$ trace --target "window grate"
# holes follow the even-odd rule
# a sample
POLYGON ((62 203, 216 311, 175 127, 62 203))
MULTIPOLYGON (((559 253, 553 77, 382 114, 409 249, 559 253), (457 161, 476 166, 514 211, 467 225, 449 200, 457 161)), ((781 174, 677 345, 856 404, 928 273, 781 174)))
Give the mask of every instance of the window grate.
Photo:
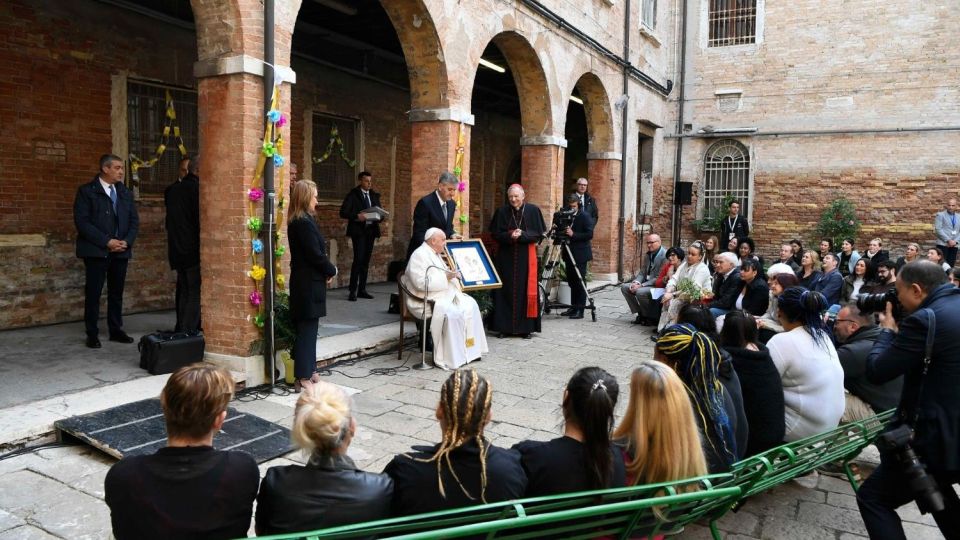
MULTIPOLYGON (((165 95, 168 90, 172 97, 177 118, 175 124, 180 127, 181 136, 188 152, 196 153, 198 146, 197 92, 181 88, 131 80, 127 82, 127 106, 128 144, 129 152, 145 160, 153 158, 162 138, 162 133, 166 118, 166 107, 165 95)), ((171 133, 166 150, 155 166, 138 170, 140 195, 161 195, 167 186, 177 179, 181 155, 176 145, 174 135, 171 133)))
POLYGON ((357 146, 358 120, 315 113, 312 120, 312 134, 313 140, 312 157, 314 161, 312 165, 312 179, 317 185, 319 199, 342 199, 356 183, 358 157, 356 152, 357 146), (333 125, 336 125, 343 148, 343 154, 355 162, 354 167, 347 163, 341 155, 340 147, 335 143, 330 153, 325 160, 319 163, 315 161, 324 155, 329 145, 333 125))
POLYGON ((723 201, 726 196, 730 195, 740 201, 744 216, 749 206, 749 185, 750 161, 748 149, 742 144, 734 140, 721 140, 710 146, 707 150, 705 158, 705 165, 703 203, 703 216, 711 215, 722 206, 723 201))
POLYGON ((757 13, 756 0, 710 0, 708 20, 709 32, 708 46, 717 47, 755 43, 756 31, 756 17, 757 13))

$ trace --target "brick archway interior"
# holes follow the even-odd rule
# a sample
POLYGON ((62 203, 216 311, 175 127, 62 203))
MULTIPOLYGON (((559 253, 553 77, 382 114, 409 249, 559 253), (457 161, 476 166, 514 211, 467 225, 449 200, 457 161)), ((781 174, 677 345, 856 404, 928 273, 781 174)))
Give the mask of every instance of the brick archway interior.
POLYGON ((437 29, 427 8, 421 0, 382 0, 381 5, 391 20, 402 47, 409 74, 411 101, 411 109, 436 109, 448 107, 450 102, 447 68, 437 29))
POLYGON ((606 91, 600 79, 594 73, 585 73, 577 81, 575 88, 582 100, 587 123, 587 130, 589 145, 588 152, 593 153, 618 151, 614 147, 613 125, 609 99, 606 91))

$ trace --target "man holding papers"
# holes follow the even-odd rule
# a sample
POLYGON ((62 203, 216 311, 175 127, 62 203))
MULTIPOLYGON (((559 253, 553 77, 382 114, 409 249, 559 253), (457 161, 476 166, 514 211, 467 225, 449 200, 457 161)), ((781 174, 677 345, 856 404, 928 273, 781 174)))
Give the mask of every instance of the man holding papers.
POLYGON ((366 290, 368 270, 374 244, 381 235, 379 223, 388 214, 380 208, 380 194, 372 190, 372 173, 365 171, 358 173, 358 185, 349 191, 341 205, 340 217, 347 220, 346 234, 351 238, 353 250, 353 261, 351 266, 348 301, 355 301, 359 298, 369 299, 373 298, 366 290))

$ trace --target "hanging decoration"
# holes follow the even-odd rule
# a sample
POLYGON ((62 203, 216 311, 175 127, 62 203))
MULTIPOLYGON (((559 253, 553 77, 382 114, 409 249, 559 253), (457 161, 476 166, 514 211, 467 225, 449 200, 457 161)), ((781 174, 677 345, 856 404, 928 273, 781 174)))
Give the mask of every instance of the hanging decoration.
POLYGON ((340 157, 348 166, 352 168, 356 166, 357 161, 348 157, 346 154, 346 150, 338 131, 336 124, 335 123, 331 125, 329 142, 323 154, 319 158, 315 157, 312 158, 313 163, 321 163, 329 159, 334 149, 334 146, 338 147, 340 157))
POLYGON ((165 92, 165 101, 166 107, 164 125, 161 136, 161 140, 155 152, 154 157, 146 161, 132 153, 128 155, 131 163, 131 171, 134 182, 138 182, 138 178, 137 173, 139 169, 151 168, 156 165, 165 152, 172 132, 181 157, 186 157, 188 153, 183 141, 179 125, 176 124, 176 114, 172 97, 168 89, 165 92))
POLYGON ((281 272, 281 259, 286 250, 281 244, 281 226, 286 205, 285 195, 287 191, 285 184, 287 172, 286 160, 283 156, 283 140, 279 129, 288 122, 287 116, 279 110, 279 87, 275 85, 269 111, 266 115, 264 134, 251 186, 244 194, 248 207, 246 226, 250 234, 247 244, 250 255, 250 268, 246 274, 252 280, 253 289, 248 296, 250 304, 256 311, 250 318, 252 323, 262 329, 266 319, 263 300, 265 287, 270 286, 281 290, 285 288, 285 277, 281 272), (264 170, 268 164, 276 168, 276 221, 278 225, 274 234, 274 253, 265 253, 263 241, 260 237, 263 229, 263 220, 255 216, 263 214, 259 205, 264 199, 266 194, 261 184, 264 170), (274 284, 263 283, 266 276, 266 264, 273 264, 274 272, 274 284))
POLYGON ((467 184, 462 178, 465 149, 465 139, 464 124, 460 123, 458 133, 458 139, 455 158, 455 163, 453 173, 460 180, 455 198, 456 206, 460 213, 459 220, 459 234, 464 237, 468 237, 468 208, 462 208, 463 194, 467 189, 467 184))

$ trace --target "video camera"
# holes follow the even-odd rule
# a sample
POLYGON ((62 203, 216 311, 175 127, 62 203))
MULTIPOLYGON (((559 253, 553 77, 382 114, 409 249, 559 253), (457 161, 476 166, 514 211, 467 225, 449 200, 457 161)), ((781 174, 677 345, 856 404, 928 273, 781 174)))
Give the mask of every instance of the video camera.
POLYGON ((560 242, 565 243, 569 242, 569 238, 566 234, 566 230, 572 226, 578 209, 568 208, 564 208, 554 213, 552 226, 547 236, 556 242, 560 242))

